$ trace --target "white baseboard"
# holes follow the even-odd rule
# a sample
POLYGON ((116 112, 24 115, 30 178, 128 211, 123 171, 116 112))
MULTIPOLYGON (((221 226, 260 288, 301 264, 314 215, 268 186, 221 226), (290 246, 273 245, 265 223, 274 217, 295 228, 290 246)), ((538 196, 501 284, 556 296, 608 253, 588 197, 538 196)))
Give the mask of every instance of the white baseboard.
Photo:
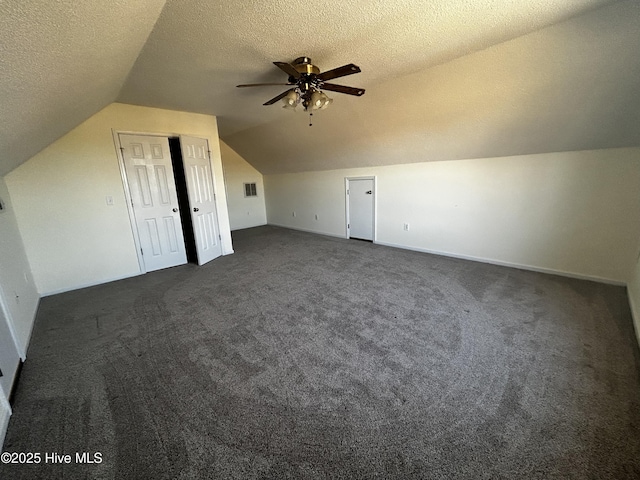
POLYGON ((11 414, 11 408, 8 401, 0 390, 0 451, 3 451, 3 447, 10 418, 11 414))
MULTIPOLYGON (((150 272, 136 272, 134 273, 125 275, 106 279, 99 281, 83 284, 76 285, 72 287, 63 288, 41 293, 40 292, 41 297, 45 297, 77 290, 104 284, 129 278, 132 278, 141 275, 143 275, 150 272)), ((227 251, 223 251, 222 255, 224 256, 229 255, 234 253, 233 248, 227 251)), ((187 265, 186 263, 183 265, 187 265)))
POLYGON ((264 226, 269 225, 266 223, 262 223, 255 225, 245 226, 233 228, 232 227, 231 232, 237 231, 264 226))
POLYGON ((41 297, 45 297, 76 290, 91 287, 125 279, 130 278, 144 274, 144 272, 137 272, 125 275, 106 279, 98 281, 85 284, 74 285, 73 287, 68 287, 60 289, 40 293, 41 297))
POLYGON ((384 242, 376 241, 375 243, 380 245, 410 250, 419 252, 456 258, 507 267, 561 276, 583 280, 587 280, 602 283, 619 286, 626 286, 626 282, 597 276, 587 275, 553 269, 497 260, 486 258, 448 252, 419 248, 384 242))
MULTIPOLYGON (((593 281, 618 286, 626 286, 626 282, 614 279, 592 275, 588 275, 571 272, 548 268, 510 262, 487 258, 449 252, 409 246, 376 240, 374 240, 374 244, 424 253, 438 255, 496 265, 543 273, 557 275, 576 279, 593 281)), ((268 223, 268 225, 274 226, 328 236, 340 238, 347 238, 346 235, 341 235, 286 225, 274 223, 268 223)))
POLYGON ((341 235, 314 230, 297 227, 292 226, 288 225, 273 223, 268 223, 267 226, 272 226, 305 232, 338 238, 346 239, 346 235, 341 235))

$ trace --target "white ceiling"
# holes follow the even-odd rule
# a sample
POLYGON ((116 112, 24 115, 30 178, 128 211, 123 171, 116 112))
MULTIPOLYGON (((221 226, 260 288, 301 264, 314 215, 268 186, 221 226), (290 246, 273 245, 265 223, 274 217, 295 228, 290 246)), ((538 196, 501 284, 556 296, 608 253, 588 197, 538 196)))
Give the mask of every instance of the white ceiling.
POLYGON ((5 174, 115 100, 164 5, 164 0, 112 0, 108 2, 96 0, 1 0, 0 5, 0 176, 5 174))
POLYGON ((328 0, 322 3, 282 0, 209 2, 205 0, 80 1, 6 0, 0 4, 0 100, 0 174, 4 174, 113 101, 217 115, 222 139, 264 173, 285 172, 446 159, 469 158, 640 145, 640 3, 636 0, 615 3, 608 0, 404 0, 373 2, 369 0, 328 0), (353 61, 363 72, 333 82, 367 89, 362 98, 330 93, 335 101, 330 108, 314 115, 314 126, 309 128, 307 116, 262 103, 287 89, 279 86, 237 90, 235 84, 286 81, 286 76, 270 62, 289 61, 306 54, 324 71, 353 61))

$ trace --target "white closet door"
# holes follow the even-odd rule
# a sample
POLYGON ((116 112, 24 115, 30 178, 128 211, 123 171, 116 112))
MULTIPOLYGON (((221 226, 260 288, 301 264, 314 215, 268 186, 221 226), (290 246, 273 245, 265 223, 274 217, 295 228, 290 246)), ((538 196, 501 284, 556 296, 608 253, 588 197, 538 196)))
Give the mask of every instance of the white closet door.
POLYGON ((180 141, 191 213, 199 265, 206 263, 222 255, 221 238, 219 230, 214 182, 207 140, 193 137, 181 136, 180 141))
POLYGON ((187 263, 186 252, 168 139, 165 137, 119 134, 128 185, 130 191, 145 269, 148 272, 187 263))

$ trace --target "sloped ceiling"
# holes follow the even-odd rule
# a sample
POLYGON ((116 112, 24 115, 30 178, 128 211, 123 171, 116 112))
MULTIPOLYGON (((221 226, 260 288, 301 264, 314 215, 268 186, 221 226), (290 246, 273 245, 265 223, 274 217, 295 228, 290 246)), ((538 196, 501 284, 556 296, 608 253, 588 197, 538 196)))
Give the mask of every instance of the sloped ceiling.
POLYGON ((5 174, 115 100, 164 5, 164 0, 114 0, 106 2, 99 0, 0 0, 0 176, 5 174))
POLYGON ((284 0, 208 2, 204 0, 82 1, 6 0, 0 4, 1 79, 0 88, 0 174, 4 174, 113 101, 217 115, 221 138, 264 173, 287 172, 419 161, 481 157, 640 145, 640 5, 638 1, 582 0, 400 0, 389 2, 362 0, 328 0, 322 3, 284 0), (236 84, 286 81, 286 76, 270 62, 289 61, 306 54, 324 71, 353 61, 362 68, 362 73, 334 81, 368 90, 360 99, 335 93, 333 106, 314 115, 314 127, 308 127, 308 115, 261 104, 287 88, 279 87, 236 89, 236 84))

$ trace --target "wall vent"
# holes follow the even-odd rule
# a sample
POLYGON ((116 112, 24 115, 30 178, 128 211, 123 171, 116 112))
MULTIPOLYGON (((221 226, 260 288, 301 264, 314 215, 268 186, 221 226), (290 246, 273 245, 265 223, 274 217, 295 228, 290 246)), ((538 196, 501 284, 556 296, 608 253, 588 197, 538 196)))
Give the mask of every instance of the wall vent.
POLYGON ((253 197, 257 196, 257 192, 256 183, 244 183, 244 187, 245 197, 253 197))

